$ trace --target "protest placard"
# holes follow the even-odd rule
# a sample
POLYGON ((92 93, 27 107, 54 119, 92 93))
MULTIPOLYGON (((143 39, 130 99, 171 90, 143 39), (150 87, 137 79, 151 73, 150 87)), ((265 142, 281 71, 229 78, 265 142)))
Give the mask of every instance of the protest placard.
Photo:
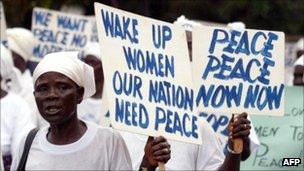
POLYGON ((303 170, 304 165, 303 162, 304 146, 303 142, 304 138, 303 127, 304 105, 304 87, 298 86, 296 87, 286 87, 285 96, 285 113, 284 117, 258 116, 252 116, 251 118, 260 141, 261 145, 257 152, 251 154, 251 156, 246 161, 241 163, 241 170, 303 170), (282 158, 301 158, 302 163, 298 166, 282 166, 282 158))
POLYGON ((0 22, 1 26, 0 30, 1 34, 0 32, 1 40, 0 38, 1 42, 1 43, 6 44, 7 40, 6 35, 6 23, 5 14, 2 2, 0 2, 0 22))
POLYGON ((111 122, 114 128, 147 135, 156 136, 162 135, 169 139, 191 143, 200 144, 201 142, 199 130, 197 113, 194 103, 194 93, 192 89, 192 78, 187 48, 185 31, 181 27, 168 23, 141 16, 106 6, 101 4, 95 3, 95 11, 99 38, 101 47, 105 80, 106 91, 110 108, 111 122))
POLYGON ((95 42, 98 41, 96 33, 96 24, 95 17, 70 14, 62 12, 40 8, 34 8, 32 18, 32 31, 38 43, 35 47, 33 51, 34 56, 40 58, 51 52, 54 52, 66 50, 82 50, 89 41, 95 42))
POLYGON ((246 112, 250 114, 265 115, 271 115, 282 116, 284 113, 284 101, 283 97, 284 87, 284 33, 280 32, 256 30, 245 29, 243 30, 234 30, 225 28, 202 26, 195 26, 193 32, 193 72, 194 88, 197 92, 196 103, 201 111, 212 113, 228 113, 226 114, 246 112))

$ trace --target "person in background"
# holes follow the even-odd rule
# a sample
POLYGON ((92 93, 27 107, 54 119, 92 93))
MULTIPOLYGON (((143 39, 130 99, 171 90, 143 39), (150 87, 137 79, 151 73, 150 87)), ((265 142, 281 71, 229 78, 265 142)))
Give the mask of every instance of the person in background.
POLYGON ((294 64, 294 77, 293 84, 297 86, 304 86, 304 54, 296 60, 294 64))
POLYGON ((18 70, 17 75, 20 81, 21 87, 22 88, 15 88, 19 86, 18 85, 12 84, 11 86, 11 90, 17 94, 24 98, 30 107, 32 115, 31 116, 32 120, 37 124, 35 125, 39 125, 39 121, 37 118, 39 115, 35 102, 35 100, 33 94, 33 90, 32 77, 30 71, 27 67, 27 63, 30 58, 32 57, 33 53, 33 49, 36 43, 36 41, 33 34, 30 30, 23 28, 15 27, 17 28, 8 28, 6 31, 8 46, 12 53, 12 57, 14 65, 18 70))
POLYGON ((10 82, 16 82, 16 74, 11 56, 11 52, 7 49, 1 44, 1 73, 0 77, 1 83, 1 96, 0 103, 1 109, 0 107, 1 113, 1 152, 5 170, 10 170, 11 162, 12 162, 12 158, 16 156, 18 148, 21 142, 23 136, 27 134, 33 127, 34 129, 34 124, 30 118, 31 116, 30 109, 27 103, 19 96, 10 91, 9 91, 7 83, 10 82))
POLYGON ((97 42, 91 43, 91 42, 86 45, 86 46, 83 53, 83 61, 92 67, 93 67, 95 80, 96 91, 94 95, 82 101, 78 106, 79 118, 80 118, 87 121, 91 121, 102 126, 109 127, 110 125, 109 114, 106 96, 106 94, 104 90, 104 78, 102 64, 101 59, 101 55, 99 45, 97 42))

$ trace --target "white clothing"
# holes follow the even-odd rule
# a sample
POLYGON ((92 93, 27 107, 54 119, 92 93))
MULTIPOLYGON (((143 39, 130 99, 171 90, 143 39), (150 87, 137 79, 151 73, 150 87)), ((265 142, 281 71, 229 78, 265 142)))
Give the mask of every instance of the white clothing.
POLYGON ((1 146, 2 154, 5 155, 12 154, 13 158, 16 154, 22 139, 30 130, 34 128, 34 124, 30 118, 31 116, 29 107, 25 101, 20 97, 17 95, 10 92, 0 100, 1 106, 1 146))
POLYGON ((88 98, 84 100, 77 106, 77 113, 79 118, 83 120, 93 122, 100 125, 104 127, 110 127, 110 124, 109 111, 106 104, 106 99, 102 98, 98 99, 94 98, 88 98))
POLYGON ((10 85, 12 86, 12 91, 20 96, 26 101, 30 108, 31 112, 31 118, 35 124, 36 125, 38 126, 43 122, 38 110, 36 103, 35 98, 33 94, 34 90, 33 83, 33 79, 29 70, 27 69, 23 72, 25 73, 21 73, 18 69, 17 73, 18 77, 22 86, 21 87, 20 91, 16 91, 16 88, 13 88, 19 85, 13 85, 15 84, 10 85))
MULTIPOLYGON (((27 161, 26 170, 97 170, 129 170, 132 168, 131 161, 128 150, 122 138, 117 131, 110 128, 99 127, 98 125, 89 122, 85 122, 87 129, 83 136, 80 139, 73 143, 65 145, 57 145, 49 143, 46 137, 49 129, 49 127, 41 128, 38 132, 31 147, 27 161)), ((19 156, 13 160, 12 166, 12 170, 16 170, 23 150, 23 144, 19 150, 19 156)))
POLYGON ((0 71, 1 69, 1 75, 2 79, 6 79, 10 78, 10 75, 12 71, 13 66, 14 66, 12 58, 12 55, 10 51, 2 44, 1 45, 1 56, 0 60, 1 62, 1 66, 0 71))
MULTIPOLYGON (((171 159, 165 164, 166 170, 216 170, 221 166, 224 161, 224 155, 220 147, 219 141, 216 137, 214 132, 208 122, 201 120, 200 128, 201 130, 203 144, 199 145, 191 144, 169 140, 168 141, 171 146, 171 159)), ((147 136, 141 135, 120 131, 120 132, 126 143, 128 147, 132 161, 133 166, 133 170, 138 170, 140 166, 142 159, 144 155, 144 148, 147 140, 147 136)))
POLYGON ((5 46, 1 44, 1 65, 0 63, 1 75, 2 78, 1 83, 1 88, 6 91, 14 90, 19 91, 20 91, 21 87, 19 78, 18 77, 18 69, 14 67, 14 65, 11 52, 5 46), (12 85, 15 85, 13 88, 12 85))
POLYGON ((24 28, 20 28, 16 27, 17 28, 10 28, 6 30, 7 39, 8 41, 8 48, 15 52, 19 55, 26 61, 28 61, 32 56, 34 47, 36 43, 35 37, 31 31, 24 28))
POLYGON ((91 55, 95 57, 101 61, 102 61, 101 54, 100 46, 98 42, 91 42, 87 43, 85 47, 83 52, 83 56, 85 57, 89 55, 91 55))
POLYGON ((68 52, 58 52, 50 53, 43 57, 43 58, 39 63, 35 69, 33 75, 33 83, 34 85, 38 77, 47 72, 57 72, 62 74, 66 76, 72 80, 79 86, 83 87, 84 88, 84 92, 83 99, 84 99, 91 96, 95 93, 95 84, 94 71, 92 67, 78 59, 78 56, 79 52, 75 51, 72 51, 68 52))

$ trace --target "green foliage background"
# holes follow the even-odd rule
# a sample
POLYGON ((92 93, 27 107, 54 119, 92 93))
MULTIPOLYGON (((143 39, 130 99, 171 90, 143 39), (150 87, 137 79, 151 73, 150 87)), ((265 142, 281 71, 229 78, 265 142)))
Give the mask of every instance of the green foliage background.
MULTIPOLYGON (((258 29, 262 29, 283 31, 287 34, 300 35, 304 35, 304 0, 222 0, 99 0, 98 2, 135 13, 170 22, 172 22, 178 17, 183 14, 188 18, 215 22, 226 23, 234 21, 241 21, 245 23, 247 28, 258 29)), ((30 28, 31 16, 32 8, 37 6, 40 7, 59 10, 62 5, 77 5, 84 8, 85 14, 90 15, 94 15, 94 9, 93 5, 95 1, 85 0, 2 0, 4 5, 8 27, 21 26, 30 28)))

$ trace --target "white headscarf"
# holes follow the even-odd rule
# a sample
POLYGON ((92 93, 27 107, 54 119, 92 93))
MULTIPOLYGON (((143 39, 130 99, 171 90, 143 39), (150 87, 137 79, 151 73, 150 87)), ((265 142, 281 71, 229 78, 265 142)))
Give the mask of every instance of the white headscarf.
POLYGON ((85 58, 87 56, 90 55, 94 56, 100 60, 101 60, 101 55, 100 46, 98 42, 90 42, 88 43, 87 43, 84 49, 84 53, 83 54, 85 58))
POLYGON ((180 15, 182 16, 178 17, 176 21, 175 20, 173 24, 181 26, 187 31, 193 32, 192 31, 194 26, 202 25, 199 23, 186 18, 184 15, 180 15))
POLYGON ((228 28, 236 30, 244 30, 246 27, 246 25, 242 22, 237 21, 237 22, 228 23, 227 26, 228 28))
POLYGON ((302 50, 304 50, 304 38, 300 38, 302 39, 299 39, 296 45, 296 49, 297 51, 302 50))
POLYGON ((6 30, 7 39, 8 41, 8 45, 9 49, 15 52, 19 55, 26 61, 28 61, 33 55, 33 49, 36 43, 35 37, 31 31, 24 28, 19 28, 15 27, 17 28, 11 28, 6 30))
POLYGON ((82 98, 86 98, 92 96, 95 92, 95 87, 94 72, 92 67, 86 64, 80 60, 78 58, 78 53, 80 52, 75 51, 71 51, 69 52, 58 52, 47 54, 39 63, 35 69, 33 75, 33 83, 35 84, 36 80, 43 74, 47 72, 57 72, 62 74, 68 77, 72 80, 79 86, 84 87, 84 97, 82 98))
POLYGON ((21 88, 20 82, 18 77, 17 72, 21 72, 19 70, 15 68, 13 63, 12 56, 11 52, 3 45, 1 44, 1 65, 0 63, 1 75, 2 79, 1 86, 4 90, 9 90, 9 87, 12 88, 11 85, 14 85, 13 89, 15 89, 12 91, 20 91, 22 87, 21 88), (10 83, 6 81, 10 79, 10 83))
POLYGON ((4 79, 9 79, 12 71, 13 66, 14 66, 12 58, 12 55, 10 51, 6 48, 5 47, 5 46, 1 44, 1 68, 0 66, 1 70, 1 77, 4 79))
POLYGON ((299 66, 304 66, 304 55, 302 55, 295 61, 294 66, 301 65, 299 66))

